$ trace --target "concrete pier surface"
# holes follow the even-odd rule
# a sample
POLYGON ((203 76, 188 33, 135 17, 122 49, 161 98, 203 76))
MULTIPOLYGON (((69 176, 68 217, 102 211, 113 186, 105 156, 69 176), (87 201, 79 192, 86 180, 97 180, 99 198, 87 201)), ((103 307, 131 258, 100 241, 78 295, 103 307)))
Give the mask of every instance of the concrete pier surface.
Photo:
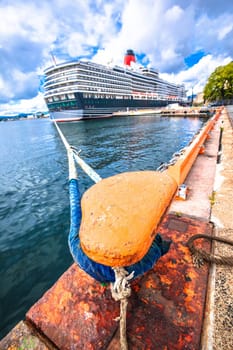
MULTIPOLYGON (((203 350, 233 350, 233 268, 225 266, 217 266, 213 265, 211 273, 212 282, 212 288, 210 291, 210 303, 209 305, 210 311, 207 328, 208 336, 204 343, 203 350)), ((233 106, 229 106, 223 113, 222 117, 224 130, 222 140, 222 151, 221 162, 217 166, 217 171, 215 185, 215 199, 211 214, 211 219, 216 225, 216 236, 223 237, 233 240, 233 128, 233 106)), ((214 247, 216 254, 227 256, 233 256, 233 247, 221 244, 216 244, 214 247)))
MULTIPOLYGON (((193 265, 192 258, 186 244, 188 238, 198 233, 214 234, 218 236, 233 239, 233 226, 232 222, 233 202, 232 190, 233 186, 233 136, 232 125, 229 118, 233 116, 233 107, 223 108, 219 119, 205 144, 205 152, 199 155, 185 181, 189 189, 186 201, 173 200, 157 231, 165 238, 171 238, 173 242, 168 253, 160 259, 153 269, 131 283, 132 293, 129 299, 127 318, 127 337, 129 350, 149 349, 154 350, 233 350, 233 287, 232 268, 207 264, 200 268, 193 265), (220 128, 223 128, 221 154, 219 148, 220 128)), ((119 322, 116 318, 119 314, 119 303, 112 299, 110 287, 101 285, 73 264, 60 278, 55 284, 27 313, 25 317, 7 336, 0 341, 0 350, 30 349, 35 350, 60 349, 64 350, 81 349, 104 349, 113 350, 120 349, 119 340, 119 322)), ((216 253, 222 255, 232 255, 232 248, 218 243, 213 245, 216 253)), ((211 250, 210 244, 203 240, 197 244, 207 251, 211 250)))

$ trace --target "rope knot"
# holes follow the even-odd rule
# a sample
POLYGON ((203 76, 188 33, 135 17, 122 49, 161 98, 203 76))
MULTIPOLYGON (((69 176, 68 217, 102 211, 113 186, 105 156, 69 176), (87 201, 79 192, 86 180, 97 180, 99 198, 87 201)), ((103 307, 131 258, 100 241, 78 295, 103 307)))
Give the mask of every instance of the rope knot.
POLYGON ((133 277, 134 273, 128 274, 128 273, 124 268, 120 267, 117 267, 113 268, 115 275, 115 280, 114 284, 111 284, 111 288, 112 296, 115 301, 117 301, 128 298, 131 294, 131 288, 129 282, 133 277))
POLYGON ((126 333, 126 317, 128 300, 127 299, 131 294, 131 288, 129 282, 133 277, 134 275, 134 270, 130 275, 124 268, 120 267, 113 267, 113 268, 115 275, 115 282, 111 284, 111 290, 112 296, 115 301, 120 301, 120 317, 117 317, 116 321, 120 321, 120 346, 121 350, 128 350, 127 338, 126 333))

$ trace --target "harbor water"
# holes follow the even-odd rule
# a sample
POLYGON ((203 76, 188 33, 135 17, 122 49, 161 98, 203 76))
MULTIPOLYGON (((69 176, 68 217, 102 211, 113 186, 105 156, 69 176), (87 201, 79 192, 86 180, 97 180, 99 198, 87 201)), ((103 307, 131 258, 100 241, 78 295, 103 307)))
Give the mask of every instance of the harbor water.
MULTIPOLYGON (((67 239, 69 226, 68 166, 66 152, 55 127, 49 119, 36 119, 29 120, 0 123, 0 194, 0 274, 1 278, 0 299, 0 339, 20 320, 23 319, 27 311, 73 262, 68 248, 67 239)), ((155 170, 161 163, 169 161, 173 153, 186 146, 202 125, 205 120, 197 118, 189 118, 161 117, 157 115, 101 119, 74 123, 60 124, 61 129, 70 144, 82 150, 80 156, 104 178, 124 171, 155 170)), ((81 194, 94 183, 78 168, 81 194)))

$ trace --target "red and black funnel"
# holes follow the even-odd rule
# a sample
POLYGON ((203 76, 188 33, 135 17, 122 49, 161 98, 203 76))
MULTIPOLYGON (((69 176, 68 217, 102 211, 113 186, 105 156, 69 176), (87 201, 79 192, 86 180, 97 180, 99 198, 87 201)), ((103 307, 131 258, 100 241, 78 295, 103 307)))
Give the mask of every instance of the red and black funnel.
POLYGON ((129 49, 128 49, 124 57, 124 64, 128 66, 132 65, 131 64, 131 62, 136 62, 136 60, 135 55, 133 50, 129 49))

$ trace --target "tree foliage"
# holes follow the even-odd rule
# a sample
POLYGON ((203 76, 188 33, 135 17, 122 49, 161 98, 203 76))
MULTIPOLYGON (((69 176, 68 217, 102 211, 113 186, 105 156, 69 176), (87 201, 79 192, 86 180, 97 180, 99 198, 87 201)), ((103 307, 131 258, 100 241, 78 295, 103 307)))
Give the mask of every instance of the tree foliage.
POLYGON ((220 66, 215 69, 215 70, 210 76, 204 89, 204 100, 209 102, 214 101, 221 101, 233 98, 233 61, 228 64, 224 66, 220 66))

